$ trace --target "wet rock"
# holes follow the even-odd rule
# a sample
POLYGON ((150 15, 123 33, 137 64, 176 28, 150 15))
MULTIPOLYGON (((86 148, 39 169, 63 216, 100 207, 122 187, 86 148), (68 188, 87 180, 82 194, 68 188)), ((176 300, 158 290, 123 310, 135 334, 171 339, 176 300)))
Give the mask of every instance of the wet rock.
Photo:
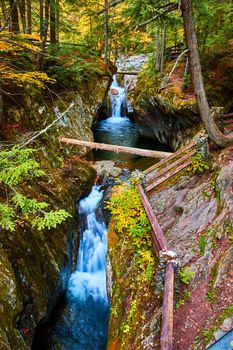
POLYGON ((175 107, 165 98, 158 95, 155 96, 143 94, 134 106, 135 114, 135 121, 139 126, 139 133, 143 136, 158 140, 160 143, 168 145, 175 150, 189 142, 191 138, 195 135, 199 127, 200 118, 197 113, 195 106, 181 106, 175 107))
POLYGON ((15 325, 15 319, 17 318, 23 307, 22 302, 17 289, 17 283, 15 274, 6 253, 2 247, 0 247, 0 342, 0 346, 2 350, 8 349, 11 350, 12 348, 12 344, 14 344, 15 348, 26 349, 22 334, 20 332, 15 325))
POLYGON ((130 57, 123 56, 117 59, 116 64, 117 67, 119 71, 130 71, 130 70, 135 72, 135 71, 139 72, 141 70, 145 63, 148 58, 148 56, 144 54, 139 54, 141 55, 137 55, 129 56, 130 57))
POLYGON ((114 95, 118 95, 119 93, 117 89, 113 89, 112 87, 111 92, 111 94, 114 95))
POLYGON ((98 161, 93 164, 93 166, 96 170, 97 171, 97 175, 108 177, 110 176, 113 177, 118 177, 121 173, 122 171, 123 170, 115 166, 115 162, 113 161, 98 161))
POLYGON ((217 340, 221 338, 221 337, 225 335, 225 332, 220 329, 218 330, 215 332, 214 331, 214 336, 215 340, 217 340))
POLYGON ((224 320, 222 326, 221 324, 220 328, 223 332, 227 332, 231 330, 233 326, 233 318, 228 318, 224 320))
POLYGON ((218 273, 214 284, 214 288, 217 288, 221 283, 222 282, 229 277, 233 277, 233 276, 231 276, 232 272, 232 267, 231 267, 233 259, 233 247, 230 247, 223 255, 219 264, 218 271, 218 273))
POLYGON ((112 268, 111 261, 108 254, 107 254, 106 271, 107 281, 106 286, 107 284, 107 292, 108 298, 111 304, 112 295, 113 283, 113 272, 112 268))

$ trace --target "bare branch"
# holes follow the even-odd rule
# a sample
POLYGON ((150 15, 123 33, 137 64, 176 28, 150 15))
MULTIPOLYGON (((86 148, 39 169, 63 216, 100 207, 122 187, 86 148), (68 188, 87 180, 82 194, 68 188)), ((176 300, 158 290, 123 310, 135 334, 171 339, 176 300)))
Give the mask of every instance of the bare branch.
POLYGON ((16 5, 16 0, 15 0, 12 7, 9 12, 8 15, 8 16, 5 22, 1 28, 0 27, 0 32, 2 32, 6 27, 9 23, 10 19, 10 17, 16 5))
POLYGON ((38 137, 44 133, 56 123, 63 117, 67 114, 70 109, 74 106, 74 103, 71 103, 69 107, 61 114, 57 112, 58 116, 54 121, 43 129, 39 131, 32 137, 23 144, 22 145, 21 147, 25 147, 28 144, 32 142, 38 137))
POLYGON ((176 60, 174 65, 168 76, 168 80, 169 80, 175 69, 177 65, 180 60, 189 50, 190 49, 187 49, 185 50, 180 54, 176 60))
POLYGON ((108 10, 108 9, 117 5, 120 3, 124 2, 124 0, 117 0, 111 3, 107 6, 105 7, 101 10, 97 12, 97 15, 99 15, 103 13, 108 10))
POLYGON ((178 9, 178 3, 171 3, 173 4, 169 4, 163 11, 163 12, 158 14, 147 20, 143 22, 138 24, 136 27, 136 29, 137 29, 146 25, 156 20, 161 17, 162 17, 171 12, 177 9, 178 9))

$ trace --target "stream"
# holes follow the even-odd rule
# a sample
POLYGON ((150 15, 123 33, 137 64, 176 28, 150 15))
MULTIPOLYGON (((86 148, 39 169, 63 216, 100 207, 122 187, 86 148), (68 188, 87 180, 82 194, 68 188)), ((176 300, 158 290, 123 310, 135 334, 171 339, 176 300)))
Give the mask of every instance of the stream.
MULTIPOLYGON (((118 84, 116 76, 114 76, 113 82, 110 88, 111 116, 109 116, 105 119, 99 121, 94 125, 93 132, 95 141, 108 144, 113 144, 137 148, 156 150, 166 151, 170 152, 172 150, 167 146, 163 145, 153 139, 144 138, 139 135, 138 126, 126 116, 126 107, 127 103, 126 98, 125 89, 118 84)), ((108 151, 99 151, 93 151, 95 160, 113 160, 117 166, 131 170, 138 169, 142 171, 154 164, 155 160, 154 158, 142 157, 136 155, 121 153, 116 153, 108 151)))
MULTIPOLYGON (((32 348, 34 350, 40 349, 47 350, 106 350, 107 345, 108 323, 110 308, 106 288, 106 265, 107 243, 107 228, 104 222, 100 204, 103 199, 104 192, 103 187, 106 185, 104 184, 98 186, 94 185, 90 194, 79 201, 78 207, 78 211, 80 231, 80 239, 77 257, 76 269, 71 275, 68 284, 67 292, 59 306, 55 316, 46 329, 46 334, 42 331, 34 342, 32 348)), ((125 146, 166 150, 165 146, 159 145, 155 142, 150 140, 144 140, 139 137, 137 126, 125 115, 126 98, 124 88, 119 86, 115 76, 110 89, 111 108, 112 112, 109 118, 98 121, 95 125, 93 130, 95 141, 100 142, 116 144, 125 146)), ((154 159, 149 160, 138 156, 123 154, 115 154, 111 152, 99 151, 94 154, 95 160, 113 160, 119 167, 130 170, 137 169, 143 170, 152 163, 154 163, 154 159)))

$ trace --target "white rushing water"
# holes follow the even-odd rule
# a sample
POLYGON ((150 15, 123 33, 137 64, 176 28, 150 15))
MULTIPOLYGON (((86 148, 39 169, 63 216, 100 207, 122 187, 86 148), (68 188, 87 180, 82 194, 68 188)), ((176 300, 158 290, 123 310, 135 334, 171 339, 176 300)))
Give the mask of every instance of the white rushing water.
POLYGON ((73 299, 77 299, 81 302, 85 302, 89 297, 96 301, 100 299, 107 302, 106 283, 106 264, 107 242, 107 229, 101 217, 97 216, 97 212, 98 206, 103 196, 103 192, 100 188, 100 186, 93 186, 91 193, 87 197, 80 201, 79 207, 80 219, 83 220, 82 227, 84 232, 81 232, 79 252, 78 253, 77 269, 71 276, 68 287, 68 298, 73 299))
POLYGON ((122 113, 123 108, 126 104, 126 100, 125 89, 118 84, 117 77, 115 74, 113 77, 113 81, 111 85, 109 95, 110 95, 112 111, 110 119, 109 117, 109 122, 115 123, 117 122, 121 122, 124 116, 122 113))

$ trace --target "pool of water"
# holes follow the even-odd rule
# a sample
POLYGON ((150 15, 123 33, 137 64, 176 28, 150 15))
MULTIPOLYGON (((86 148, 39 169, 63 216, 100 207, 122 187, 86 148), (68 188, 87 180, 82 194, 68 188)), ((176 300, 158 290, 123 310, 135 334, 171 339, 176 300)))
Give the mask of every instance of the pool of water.
MULTIPOLYGON (((94 138, 96 142, 118 145, 137 148, 166 151, 170 152, 172 150, 167 146, 165 146, 154 140, 140 137, 139 134, 137 125, 131 121, 128 117, 121 116, 119 117, 110 117, 106 119, 98 121, 95 125, 93 129, 94 138)), ((121 167, 125 167, 131 170, 135 169, 144 170, 156 162, 155 158, 143 157, 139 156, 130 154, 120 153, 116 153, 108 151, 102 151, 98 150, 93 152, 95 160, 113 160, 121 167)))

